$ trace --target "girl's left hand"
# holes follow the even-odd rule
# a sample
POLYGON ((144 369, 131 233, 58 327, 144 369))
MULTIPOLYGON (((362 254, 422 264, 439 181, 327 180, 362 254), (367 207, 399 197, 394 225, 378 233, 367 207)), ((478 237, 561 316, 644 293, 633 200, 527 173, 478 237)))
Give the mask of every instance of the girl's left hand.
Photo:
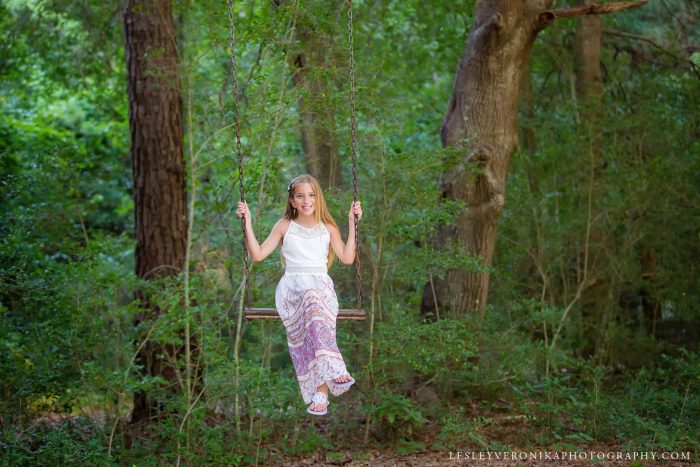
POLYGON ((361 203, 360 201, 355 201, 351 206, 349 213, 349 217, 350 225, 354 225, 355 217, 356 214, 358 222, 360 220, 362 216, 362 212, 361 203))

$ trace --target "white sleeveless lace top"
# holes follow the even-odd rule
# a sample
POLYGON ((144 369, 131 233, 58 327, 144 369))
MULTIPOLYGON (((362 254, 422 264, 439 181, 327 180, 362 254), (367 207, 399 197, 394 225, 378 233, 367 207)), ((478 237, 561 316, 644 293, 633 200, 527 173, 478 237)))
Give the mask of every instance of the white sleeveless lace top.
POLYGON ((285 263, 285 273, 327 273, 326 263, 330 245, 330 234, 322 222, 311 228, 306 228, 291 220, 287 231, 283 238, 281 250, 285 263))

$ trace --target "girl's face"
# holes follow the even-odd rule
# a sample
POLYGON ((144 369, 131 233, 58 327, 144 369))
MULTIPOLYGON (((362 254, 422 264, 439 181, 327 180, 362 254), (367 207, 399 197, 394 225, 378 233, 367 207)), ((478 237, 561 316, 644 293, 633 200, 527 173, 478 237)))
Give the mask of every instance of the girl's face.
POLYGON ((315 193, 312 187, 309 183, 303 182, 294 186, 294 193, 291 201, 292 207, 296 208, 299 215, 302 216, 310 216, 314 214, 315 210, 315 193))

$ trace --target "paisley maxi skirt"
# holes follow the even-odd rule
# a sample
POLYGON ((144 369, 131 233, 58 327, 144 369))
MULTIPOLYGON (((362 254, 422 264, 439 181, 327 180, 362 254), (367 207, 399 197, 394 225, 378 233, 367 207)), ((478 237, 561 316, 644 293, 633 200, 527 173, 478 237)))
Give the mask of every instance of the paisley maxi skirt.
POLYGON ((348 390, 350 386, 340 387, 331 380, 349 374, 336 343, 336 320, 338 313, 338 302, 332 279, 325 273, 285 273, 277 286, 275 298, 276 308, 286 330, 289 351, 304 401, 308 404, 319 386, 326 382, 331 393, 336 396, 348 390))

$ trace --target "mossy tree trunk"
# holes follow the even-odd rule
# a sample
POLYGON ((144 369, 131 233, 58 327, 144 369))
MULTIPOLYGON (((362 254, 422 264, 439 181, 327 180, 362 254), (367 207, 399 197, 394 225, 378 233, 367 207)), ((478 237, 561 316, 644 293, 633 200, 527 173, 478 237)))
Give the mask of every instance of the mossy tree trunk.
MULTIPOLYGON (((613 4, 578 7, 550 12, 551 0, 483 0, 478 2, 471 31, 457 70, 454 87, 441 128, 442 147, 452 147, 461 154, 460 163, 441 177, 442 198, 462 201, 466 207, 455 223, 441 227, 436 239, 442 245, 453 238, 465 253, 479 258, 484 266, 492 265, 498 222, 505 202, 506 178, 511 159, 518 146, 517 116, 521 85, 534 42, 539 32, 557 18, 607 13, 634 6, 639 6, 645 2, 624 2, 613 4)), ((445 280, 425 285, 421 313, 426 314, 436 311, 426 308, 432 304, 432 287, 436 287, 441 316, 458 316, 473 312, 484 313, 487 303, 490 278, 490 272, 469 272, 459 269, 447 270, 445 280)))

